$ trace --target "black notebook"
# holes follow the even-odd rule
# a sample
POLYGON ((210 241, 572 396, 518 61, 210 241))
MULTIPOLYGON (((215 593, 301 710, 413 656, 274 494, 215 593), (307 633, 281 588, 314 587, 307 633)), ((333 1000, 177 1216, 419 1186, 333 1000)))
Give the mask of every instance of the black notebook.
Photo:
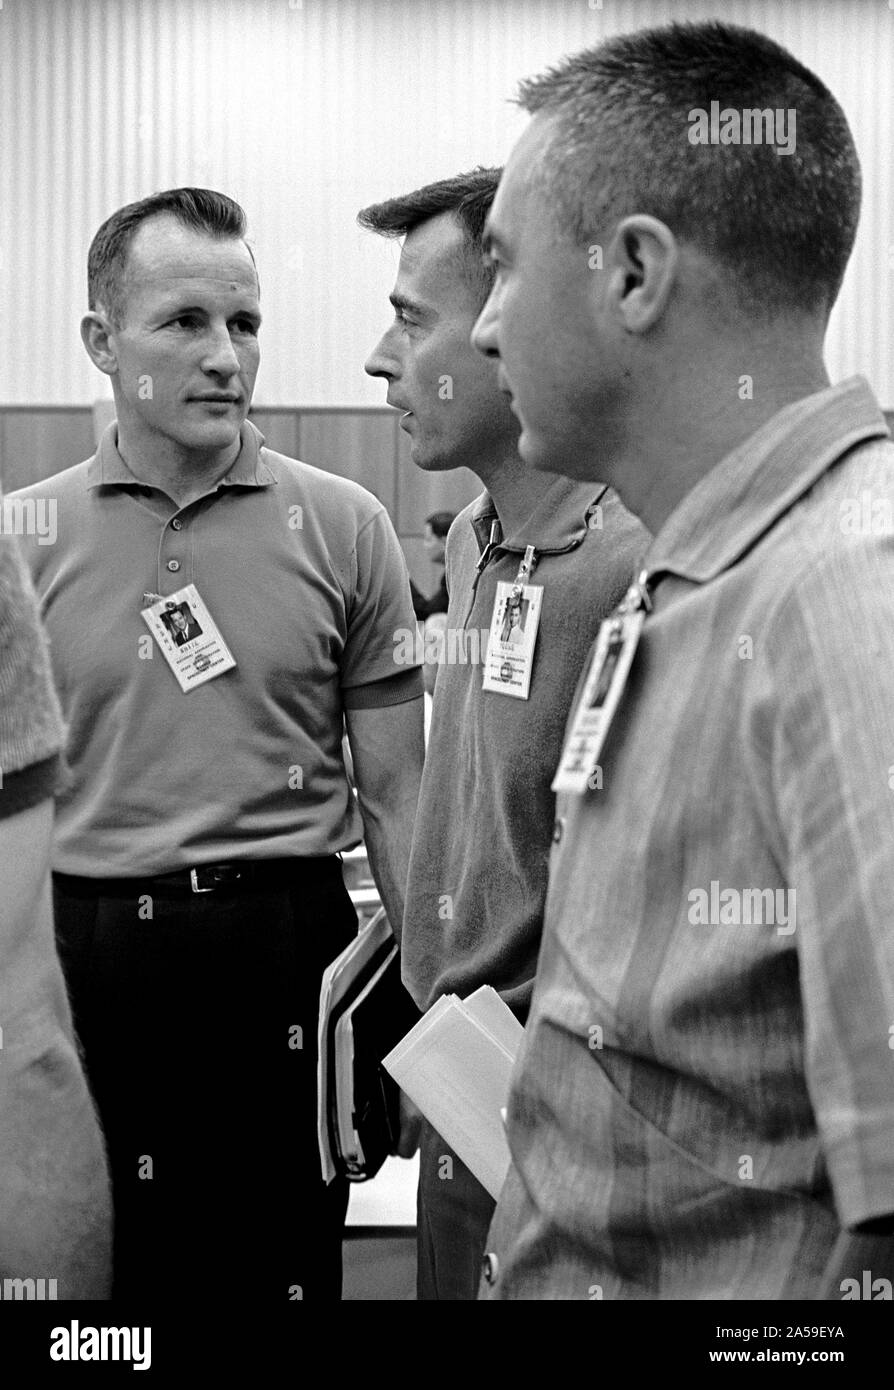
POLYGON ((396 1147, 399 1131, 399 1087, 381 1066, 381 1060, 421 1016, 401 981, 399 950, 382 909, 327 969, 322 980, 318 1044, 318 1133, 322 1172, 325 1182, 340 1174, 355 1182, 372 1178, 396 1147))

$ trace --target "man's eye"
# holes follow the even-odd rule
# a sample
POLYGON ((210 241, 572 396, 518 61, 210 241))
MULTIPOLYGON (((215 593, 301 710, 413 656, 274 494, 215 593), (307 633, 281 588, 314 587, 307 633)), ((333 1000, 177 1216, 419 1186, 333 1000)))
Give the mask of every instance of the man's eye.
POLYGON ((170 321, 170 326, 181 326, 189 328, 195 327, 197 322, 196 316, 189 314, 184 314, 176 317, 170 321))
POLYGON ((257 336, 259 325, 252 320, 246 319, 241 319, 236 321, 236 326, 239 330, 252 336, 257 336))

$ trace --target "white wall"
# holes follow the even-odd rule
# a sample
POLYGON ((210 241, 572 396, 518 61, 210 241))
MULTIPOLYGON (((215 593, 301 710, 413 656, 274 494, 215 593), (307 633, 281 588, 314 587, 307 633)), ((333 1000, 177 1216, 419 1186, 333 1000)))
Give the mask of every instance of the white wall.
POLYGON ((829 84, 849 115, 863 162, 866 188, 860 236, 829 337, 829 365, 834 379, 858 370, 867 374, 885 406, 894 404, 891 298, 894 275, 894 179, 892 173, 894 11, 885 0, 685 0, 604 0, 601 10, 593 0, 0 0, 0 403, 87 403, 106 389, 78 344, 87 246, 99 223, 118 206, 158 189, 187 183, 217 187, 244 203, 260 267, 266 320, 257 402, 288 405, 377 404, 383 391, 362 374, 362 361, 384 325, 398 248, 355 228, 358 207, 480 163, 501 163, 526 118, 507 103, 518 79, 605 35, 674 18, 720 17, 759 27, 786 44, 829 84))

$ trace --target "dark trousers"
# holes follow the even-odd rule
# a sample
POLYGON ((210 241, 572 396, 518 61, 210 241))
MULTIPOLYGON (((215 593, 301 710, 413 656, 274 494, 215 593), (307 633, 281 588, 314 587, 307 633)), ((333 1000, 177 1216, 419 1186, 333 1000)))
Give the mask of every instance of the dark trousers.
POLYGON ((58 943, 84 1059, 108 1146, 115 1214, 113 1298, 187 1304, 205 1298, 237 1308, 248 1301, 285 1306, 290 1299, 338 1299, 341 1295, 341 1244, 348 1184, 337 1179, 326 1188, 321 1179, 316 1134, 316 1030, 321 972, 356 933, 356 915, 343 883, 339 860, 295 860, 284 881, 175 897, 149 884, 127 897, 86 880, 54 875, 54 904, 58 943))
POLYGON ((469 1301, 476 1300, 489 1228, 496 1204, 489 1194, 428 1121, 423 1121, 420 1142, 420 1169, 417 1199, 417 1301, 469 1301))

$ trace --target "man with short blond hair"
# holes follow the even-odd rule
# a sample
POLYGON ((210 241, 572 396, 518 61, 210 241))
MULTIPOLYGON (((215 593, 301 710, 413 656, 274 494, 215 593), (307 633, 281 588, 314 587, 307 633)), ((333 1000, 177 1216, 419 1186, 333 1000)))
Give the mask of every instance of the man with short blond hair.
POLYGON ((357 921, 342 878, 339 853, 365 837, 373 872, 391 920, 400 921, 422 755, 422 692, 418 670, 395 665, 392 633, 413 623, 406 564, 384 507, 362 487, 271 451, 247 417, 259 361, 260 291, 241 208, 223 193, 177 188, 119 210, 98 230, 89 255, 90 308, 81 330, 91 361, 111 379, 118 414, 92 459, 28 489, 24 495, 59 499, 59 542, 28 547, 70 735, 71 785, 60 798, 53 859, 57 927, 79 1034, 109 1142, 115 1201, 115 1294, 164 1300, 216 1298, 223 1270, 242 1303, 339 1298, 347 1183, 322 1183, 316 1132, 316 1029, 321 972, 355 934, 357 921), (176 643, 161 614, 194 615, 188 642, 176 643), (358 802, 346 778, 341 738, 347 724, 358 802))

